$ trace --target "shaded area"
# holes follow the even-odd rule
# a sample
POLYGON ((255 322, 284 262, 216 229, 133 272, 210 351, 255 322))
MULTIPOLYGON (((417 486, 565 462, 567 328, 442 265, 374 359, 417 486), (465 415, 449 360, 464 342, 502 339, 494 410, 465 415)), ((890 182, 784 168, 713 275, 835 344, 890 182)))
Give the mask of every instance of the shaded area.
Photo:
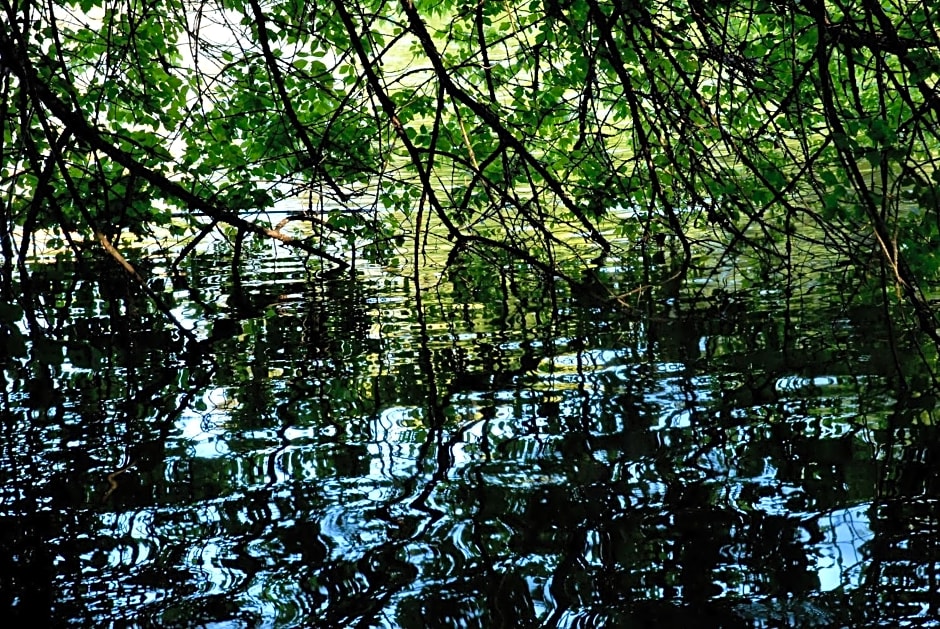
MULTIPOLYGON (((80 625, 133 622, 147 626, 189 626, 205 623, 293 626, 654 626, 694 621, 729 626, 914 625, 937 619, 937 395, 930 385, 931 349, 892 332, 879 308, 851 306, 835 285, 799 294, 799 311, 770 283, 749 290, 712 277, 707 295, 692 278, 682 288, 648 292, 625 311, 574 297, 521 268, 507 267, 502 275, 462 268, 443 278, 434 276, 405 279, 366 264, 339 278, 311 275, 301 261, 260 251, 260 263, 233 278, 224 256, 196 255, 186 268, 188 283, 165 287, 164 299, 201 340, 189 344, 135 291, 96 267, 77 274, 67 261, 33 267, 25 296, 37 306, 17 324, 25 353, 4 358, 0 562, 2 603, 16 618, 80 625)), ((644 270, 605 269, 613 286, 644 270)))

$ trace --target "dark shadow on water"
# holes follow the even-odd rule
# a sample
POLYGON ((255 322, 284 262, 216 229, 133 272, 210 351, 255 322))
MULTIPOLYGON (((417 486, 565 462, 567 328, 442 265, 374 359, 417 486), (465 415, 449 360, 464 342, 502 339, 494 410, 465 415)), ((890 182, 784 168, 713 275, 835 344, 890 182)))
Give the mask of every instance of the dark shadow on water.
MULTIPOLYGON (((886 324, 881 307, 842 303, 836 286, 824 297, 782 294, 771 286, 693 290, 694 284, 649 289, 624 309, 580 296, 508 264, 500 274, 469 259, 433 280, 395 277, 370 266, 336 278, 313 275, 299 262, 280 258, 242 270, 235 284, 225 260, 195 255, 186 271, 189 284, 165 282, 165 299, 201 340, 188 344, 140 294, 101 273, 75 274, 67 265, 37 266, 21 296, 23 351, 3 358, 0 515, 0 600, 13 619, 37 620, 49 626, 638 627, 697 625, 731 627, 925 625, 938 618, 938 451, 934 349, 886 324)), ((609 284, 626 286, 651 277, 607 269, 609 284)))

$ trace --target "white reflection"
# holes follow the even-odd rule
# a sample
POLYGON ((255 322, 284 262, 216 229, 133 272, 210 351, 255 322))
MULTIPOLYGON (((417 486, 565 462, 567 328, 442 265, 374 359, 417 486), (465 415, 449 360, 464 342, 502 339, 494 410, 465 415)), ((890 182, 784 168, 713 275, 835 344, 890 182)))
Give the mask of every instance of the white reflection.
POLYGON ((866 503, 851 508, 833 511, 827 516, 820 517, 817 521, 820 531, 826 539, 814 546, 816 569, 820 584, 820 591, 825 592, 841 588, 851 589, 862 585, 862 573, 867 559, 863 547, 873 536, 868 515, 870 504, 866 503))

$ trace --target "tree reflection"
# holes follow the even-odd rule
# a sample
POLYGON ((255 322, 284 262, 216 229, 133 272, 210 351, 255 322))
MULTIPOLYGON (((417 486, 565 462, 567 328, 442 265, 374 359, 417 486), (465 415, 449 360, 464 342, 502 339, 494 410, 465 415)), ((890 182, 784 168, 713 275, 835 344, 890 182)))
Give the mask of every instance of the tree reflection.
MULTIPOLYGON (((797 319, 783 294, 768 298, 730 285, 705 293, 687 288, 638 295, 634 308, 611 310, 512 264, 496 275, 464 258, 452 276, 394 278, 367 265, 343 276, 308 275, 304 266, 282 260, 260 269, 244 269, 237 288, 227 264, 194 255, 189 287, 165 287, 176 311, 210 319, 195 344, 182 338, 149 302, 95 274, 73 281, 54 267, 38 267, 21 301, 34 300, 32 319, 21 317, 27 355, 4 358, 2 468, 7 477, 0 501, 3 602, 22 617, 43 613, 50 623, 272 623, 285 626, 584 626, 700 622, 731 626, 819 626, 919 622, 936 615, 937 447, 929 350, 893 333, 878 309, 845 308, 836 289, 797 319)), ((610 270, 628 285, 652 269, 610 270)))

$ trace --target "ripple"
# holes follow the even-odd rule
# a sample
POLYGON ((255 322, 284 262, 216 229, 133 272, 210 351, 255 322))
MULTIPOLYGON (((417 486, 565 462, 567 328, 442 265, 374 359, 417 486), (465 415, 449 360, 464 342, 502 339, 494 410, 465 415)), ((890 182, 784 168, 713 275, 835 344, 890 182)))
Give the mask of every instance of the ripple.
POLYGON ((790 375, 777 378, 775 388, 778 393, 790 395, 797 394, 801 396, 810 396, 833 395, 857 396, 859 391, 862 387, 874 385, 879 379, 869 376, 829 375, 819 374, 821 375, 808 376, 790 375))
POLYGON ((233 541, 227 538, 214 538, 206 541, 202 544, 188 549, 185 561, 197 574, 201 575, 199 592, 204 595, 222 594, 230 591, 245 584, 249 576, 245 571, 249 566, 243 563, 243 567, 239 567, 240 552, 232 549, 233 541))
POLYGON ((825 592, 847 587, 852 588, 862 584, 864 577, 864 569, 868 555, 866 547, 874 537, 869 516, 871 505, 867 503, 851 508, 832 510, 807 519, 807 524, 812 523, 814 532, 804 529, 803 542, 809 543, 821 535, 824 539, 808 546, 809 553, 814 560, 816 573, 820 583, 820 591, 825 592))
POLYGON ((361 501, 328 509, 320 521, 321 538, 327 545, 333 559, 360 557, 368 548, 388 541, 391 529, 381 520, 370 516, 374 503, 370 501, 361 501))

